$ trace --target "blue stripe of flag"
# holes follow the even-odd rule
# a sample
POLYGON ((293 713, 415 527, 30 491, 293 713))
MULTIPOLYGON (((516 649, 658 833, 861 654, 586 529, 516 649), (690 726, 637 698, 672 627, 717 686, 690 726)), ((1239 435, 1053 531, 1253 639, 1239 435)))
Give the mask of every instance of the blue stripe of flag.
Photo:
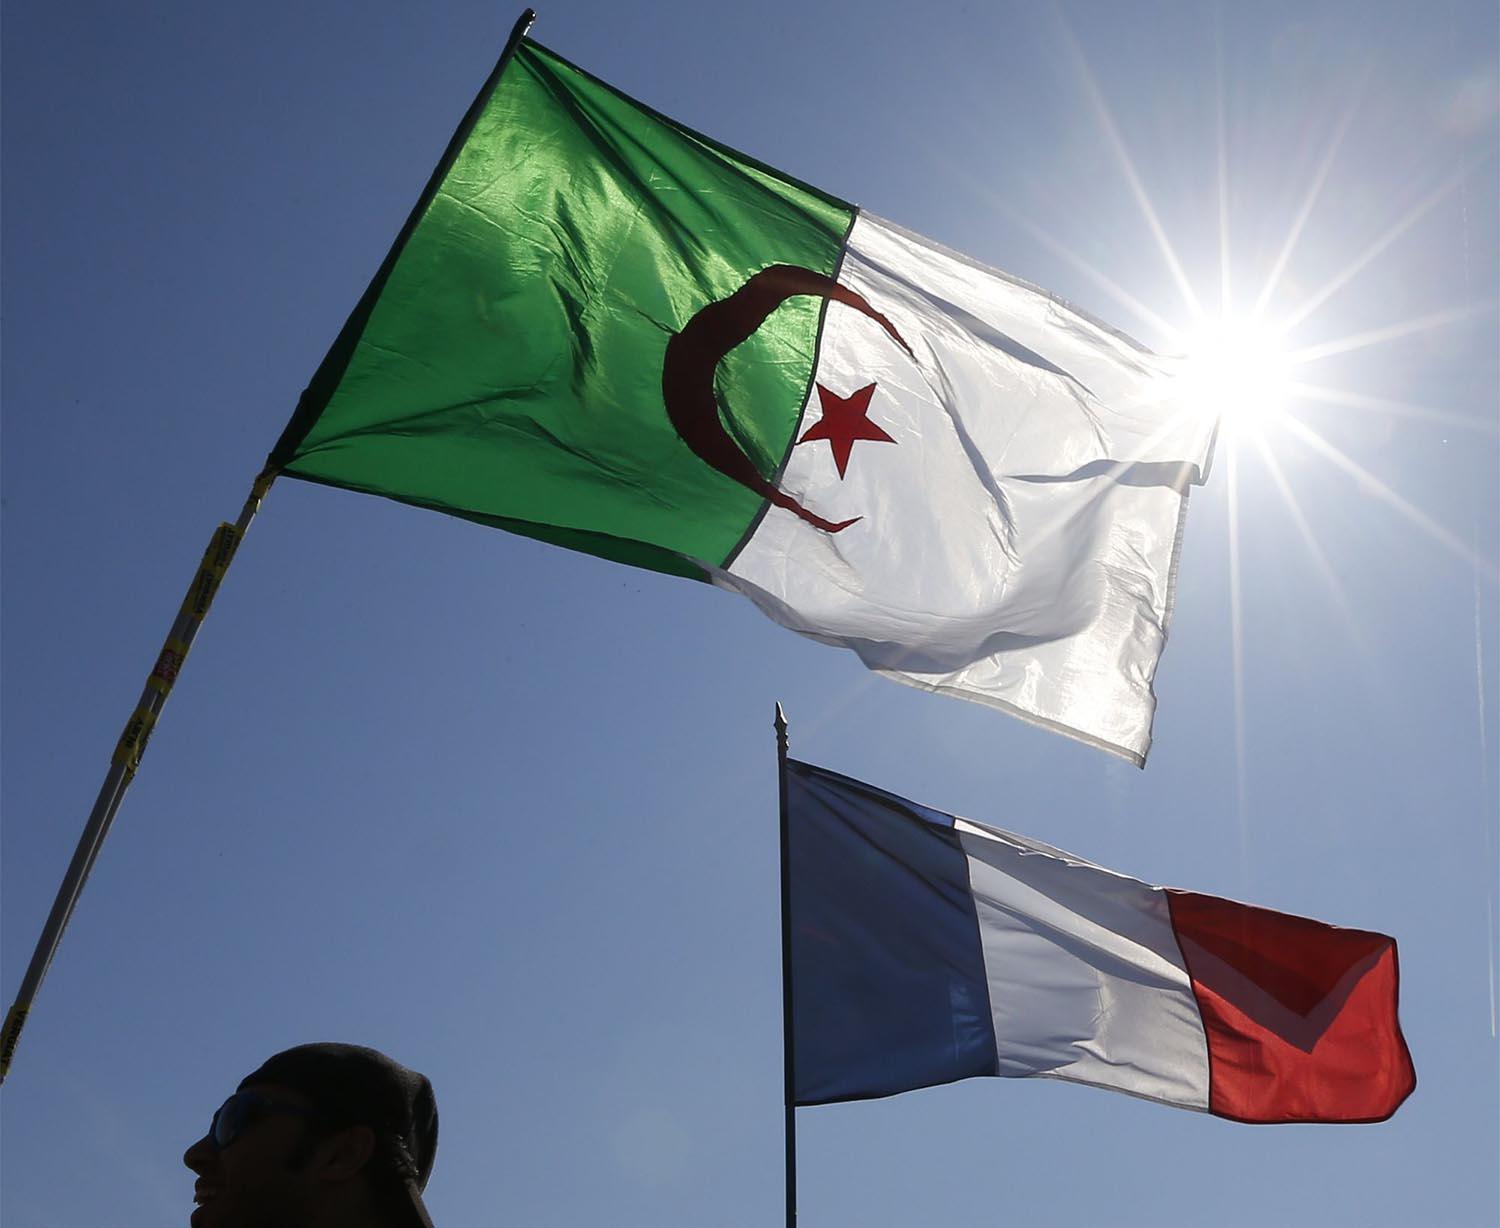
POLYGON ((879 1097, 978 1075, 995 1075, 998 1064, 987 984, 966 859, 951 817, 833 772, 788 759, 787 770, 796 1104, 814 1104, 879 1097))

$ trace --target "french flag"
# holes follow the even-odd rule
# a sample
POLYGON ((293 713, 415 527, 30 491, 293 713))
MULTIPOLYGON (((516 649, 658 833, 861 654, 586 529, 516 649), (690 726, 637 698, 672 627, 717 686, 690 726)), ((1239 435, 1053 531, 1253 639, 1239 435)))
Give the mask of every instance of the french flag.
POLYGON ((797 1106, 879 1097, 974 1076, 1055 1077, 1248 1123, 1381 1121, 1390 1116, 1415 1087, 1415 1071, 1397 1019, 1398 965, 1394 939, 1186 891, 1152 886, 1031 840, 928 808, 839 774, 790 759, 785 762, 793 1081, 797 1106))

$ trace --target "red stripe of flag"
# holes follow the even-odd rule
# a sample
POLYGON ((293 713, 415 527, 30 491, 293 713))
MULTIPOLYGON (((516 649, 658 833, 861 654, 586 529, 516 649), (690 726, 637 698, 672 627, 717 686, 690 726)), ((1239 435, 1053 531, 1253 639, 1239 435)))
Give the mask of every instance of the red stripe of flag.
POLYGON ((1415 1072, 1397 1017, 1399 975, 1395 940, 1384 935, 1351 929, 1173 888, 1168 893, 1172 921, 1189 972, 1205 1030, 1210 1064, 1210 1112, 1220 1116, 1250 1123, 1380 1121, 1390 1116, 1415 1087, 1415 1072))

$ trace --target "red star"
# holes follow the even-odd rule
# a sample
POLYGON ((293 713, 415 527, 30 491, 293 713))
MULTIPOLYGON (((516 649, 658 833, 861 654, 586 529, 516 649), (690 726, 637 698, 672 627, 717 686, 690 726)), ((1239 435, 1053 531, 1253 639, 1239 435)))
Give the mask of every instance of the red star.
POLYGON ((869 403, 876 386, 874 382, 846 397, 842 397, 818 383, 817 387, 823 412, 822 418, 804 433, 797 444, 818 440, 829 440, 840 477, 844 478, 854 440, 862 440, 896 443, 894 439, 867 417, 869 403))

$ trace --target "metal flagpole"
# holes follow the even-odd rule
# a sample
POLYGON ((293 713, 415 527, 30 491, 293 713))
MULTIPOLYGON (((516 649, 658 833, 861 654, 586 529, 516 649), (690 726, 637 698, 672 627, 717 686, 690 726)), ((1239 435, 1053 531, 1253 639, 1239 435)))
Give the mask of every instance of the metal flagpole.
POLYGON ((136 705, 115 748, 110 767, 88 819, 17 994, 0 1031, 0 1084, 4 1081, 33 1000, 47 972, 82 889, 123 798, 137 770, 151 734, 189 650, 234 555, 276 474, 267 468, 256 479, 235 524, 223 523, 216 529, 136 705))
POLYGON ((793 1016, 793 986, 791 952, 789 839, 786 769, 788 746, 788 726, 781 704, 776 702, 774 725, 777 737, 780 832, 781 970, 782 976, 784 1087, 785 1181, 786 1227, 795 1228, 796 1216, 795 1055, 793 1016))

